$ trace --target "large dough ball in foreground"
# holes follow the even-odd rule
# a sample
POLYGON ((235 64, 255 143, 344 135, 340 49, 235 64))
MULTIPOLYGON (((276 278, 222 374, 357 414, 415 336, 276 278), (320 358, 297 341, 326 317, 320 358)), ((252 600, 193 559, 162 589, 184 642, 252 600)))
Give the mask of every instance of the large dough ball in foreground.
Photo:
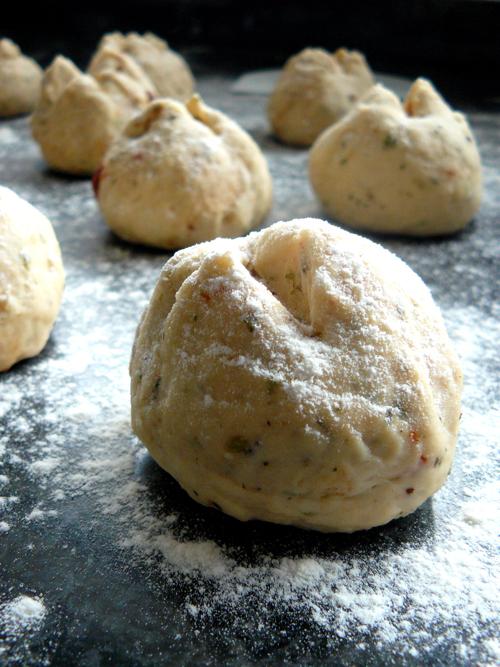
POLYGON ((331 54, 321 49, 307 48, 288 60, 278 80, 268 104, 268 117, 274 134, 284 142, 293 145, 310 146, 321 132, 345 115, 374 83, 373 77, 363 55, 359 52, 340 49, 331 54))
POLYGON ((8 39, 0 39, 0 116, 5 117, 32 112, 39 94, 42 72, 41 68, 33 59, 23 55, 17 45, 8 39))
POLYGON ((312 148, 310 155, 310 178, 312 186, 328 213, 335 219, 354 227, 376 231, 420 236, 452 233, 464 227, 479 209, 481 194, 481 170, 480 157, 470 129, 464 116, 449 107, 427 80, 419 79, 412 86, 403 104, 394 94, 380 85, 374 87, 350 114, 322 134, 312 148))
POLYGON ((138 67, 130 59, 110 54, 94 76, 85 75, 68 59, 58 56, 44 73, 40 96, 31 119, 33 137, 39 144, 46 162, 54 169, 73 174, 90 175, 98 168, 107 149, 132 116, 145 107, 154 96, 154 91, 149 81, 138 67))
POLYGON ((93 64, 102 51, 110 48, 131 57, 142 69, 154 85, 159 97, 172 97, 183 101, 190 97, 194 88, 194 81, 189 67, 183 58, 177 53, 169 48, 168 43, 148 31, 143 35, 133 32, 125 34, 114 32, 103 36, 95 56, 89 68, 90 73, 93 73, 93 64))
POLYGON ((37 355, 45 345, 59 310, 64 284, 64 273, 59 245, 49 220, 36 209, 7 188, 0 186, 0 371, 4 371, 20 360, 37 355))
POLYGON ((403 262, 378 245, 321 221, 308 219, 279 224, 234 241, 218 239, 177 253, 166 264, 137 331, 130 367, 133 429, 160 465, 174 476, 194 499, 243 520, 258 519, 327 531, 352 531, 369 528, 412 512, 442 485, 451 467, 460 415, 461 372, 439 312, 423 282, 403 262))
POLYGON ((244 130, 225 115, 206 106, 195 95, 186 105, 171 99, 156 100, 141 114, 131 121, 119 139, 111 146, 94 181, 96 193, 103 217, 114 232, 128 241, 166 248, 179 248, 219 236, 230 237, 238 236, 259 224, 270 208, 272 185, 266 161, 258 146, 244 130))

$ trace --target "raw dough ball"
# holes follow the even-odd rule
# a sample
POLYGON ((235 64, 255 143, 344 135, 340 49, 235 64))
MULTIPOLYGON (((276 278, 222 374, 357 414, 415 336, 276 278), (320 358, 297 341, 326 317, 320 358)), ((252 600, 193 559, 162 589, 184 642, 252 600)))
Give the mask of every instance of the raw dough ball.
POLYGON ((282 223, 233 241, 218 239, 177 253, 166 263, 138 329, 131 360, 132 427, 159 464, 175 477, 194 499, 243 520, 255 518, 325 531, 352 531, 369 528, 412 512, 443 484, 451 466, 459 422, 461 373, 439 312, 423 282, 402 261, 378 245, 319 220, 306 219, 282 223))
POLYGON ((45 345, 59 310, 64 282, 64 272, 59 245, 49 220, 36 209, 7 188, 0 186, 0 371, 5 371, 18 361, 37 355, 45 345))
POLYGON ((0 116, 6 117, 31 112, 35 105, 39 93, 42 71, 38 64, 33 59, 23 55, 17 45, 8 39, 0 39, 0 116))
POLYGON ((394 94, 380 85, 375 86, 349 115, 327 130, 312 147, 310 155, 310 182, 327 212, 334 218, 353 227, 377 231, 420 236, 452 233, 464 227, 479 209, 481 194, 481 171, 480 156, 464 115, 452 111, 428 81, 419 78, 411 87, 403 105, 394 94))
POLYGON ((131 121, 120 138, 111 146, 94 181, 96 194, 103 217, 114 232, 128 241, 167 248, 178 248, 219 236, 236 237, 258 225, 270 208, 272 185, 266 161, 257 145, 245 131, 225 115, 204 105, 198 96, 194 96, 185 105, 172 99, 156 100, 141 114, 131 121))
POLYGON ((189 67, 183 58, 169 47, 167 43, 155 35, 148 32, 143 35, 133 32, 126 34, 116 32, 104 35, 89 68, 90 73, 93 73, 94 64, 102 50, 110 49, 131 57, 142 69, 154 85, 157 91, 157 95, 163 97, 172 97, 184 101, 190 97, 194 88, 194 81, 189 67))
POLYGON ((74 174, 92 174, 99 166, 106 150, 132 116, 147 105, 154 95, 151 85, 143 74, 130 59, 108 57, 94 77, 84 74, 70 61, 59 55, 45 72, 40 96, 32 117, 32 134, 39 144, 45 159, 51 167, 57 170, 74 174))
POLYGON ((288 60, 278 80, 268 104, 268 117, 274 134, 284 142, 293 145, 309 146, 328 127, 337 121, 351 109, 359 99, 374 83, 373 77, 362 53, 341 48, 332 54, 320 49, 307 48, 288 60))

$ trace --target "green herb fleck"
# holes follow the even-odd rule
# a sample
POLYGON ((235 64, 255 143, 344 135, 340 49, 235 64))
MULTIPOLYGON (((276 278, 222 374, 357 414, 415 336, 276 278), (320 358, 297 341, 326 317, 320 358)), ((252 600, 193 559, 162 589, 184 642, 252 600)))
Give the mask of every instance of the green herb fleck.
POLYGON ((292 294, 296 292, 302 292, 302 288, 298 281, 297 282, 297 277, 295 273, 293 271, 289 271, 286 275, 285 273, 285 279, 291 282, 292 290, 292 294))
POLYGON ((243 322, 251 334, 255 329, 256 325, 258 321, 256 317, 253 313, 251 313, 242 318, 243 322))
POLYGON ((266 388, 267 392, 269 395, 273 395, 277 390, 280 386, 281 382, 271 379, 267 379, 266 382, 266 388))
POLYGON ((348 158, 345 157, 343 158, 339 161, 339 165, 342 166, 343 166, 348 163, 348 158))
POLYGON ((159 392, 160 382, 161 384, 161 379, 159 376, 155 382, 155 383, 152 389, 152 397, 153 399, 157 397, 159 392))
POLYGON ((226 449, 230 452, 238 454, 242 454, 248 456, 252 455, 260 444, 258 441, 251 442, 247 439, 241 436, 232 436, 226 444, 226 449))
POLYGON ((384 138, 383 143, 383 147, 387 149, 394 148, 397 144, 397 139, 393 136, 391 134, 387 134, 384 138))
POLYGON ((30 265, 30 258, 28 254, 24 251, 19 252, 19 256, 23 265, 25 269, 29 269, 30 265))

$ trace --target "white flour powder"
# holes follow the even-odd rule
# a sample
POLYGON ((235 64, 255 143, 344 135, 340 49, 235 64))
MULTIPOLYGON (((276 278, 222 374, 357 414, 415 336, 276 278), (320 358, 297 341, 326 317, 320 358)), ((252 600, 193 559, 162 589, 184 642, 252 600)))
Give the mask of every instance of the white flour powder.
MULTIPOLYGON (((470 647, 482 643, 483 654, 491 657, 491 665, 498 657, 498 644, 490 631, 499 613, 498 594, 489 577, 496 567, 497 490, 493 462, 496 427, 493 422, 495 406, 480 399, 494 390, 482 369, 495 342, 495 322, 473 309, 455 309, 444 314, 462 359, 466 378, 462 427, 457 457, 461 462, 458 480, 453 477, 433 501, 432 527, 423 542, 414 543, 410 537, 397 547, 366 554, 355 548, 350 552, 314 554, 322 539, 312 535, 310 553, 295 557, 272 557, 262 549, 254 559, 240 559, 225 543, 194 537, 177 511, 168 514, 151 493, 144 467, 151 466, 148 454, 130 433, 128 399, 127 351, 132 343, 133 327, 119 330, 110 340, 107 331, 94 321, 95 314, 89 306, 79 313, 82 330, 65 338, 57 337, 57 360, 39 360, 36 373, 28 375, 27 383, 38 383, 38 377, 49 371, 61 380, 59 390, 46 397, 42 421, 50 427, 23 452, 13 456, 15 442, 0 437, 3 466, 10 471, 0 478, 7 487, 8 478, 23 471, 50 492, 49 502, 34 505, 23 519, 48 523, 65 497, 86 494, 111 524, 118 527, 118 548, 128 551, 139 567, 144 567, 169 586, 184 578, 198 580, 198 593, 186 595, 186 614, 201 627, 217 614, 232 613, 233 623, 244 622, 247 599, 258 600, 262 609, 284 609, 301 617, 334 640, 366 631, 382 648, 404 638, 399 650, 421 658, 438 643, 454 642, 466 662, 470 647), (86 445, 71 449, 71 466, 66 453, 72 434, 86 445), (87 374, 99 377, 99 392, 94 389, 87 374), (463 630, 468 634, 467 644, 460 644, 463 630), (71 391, 62 381, 70 377, 71 391)), ((30 406, 22 411, 23 397, 7 374, 0 404, 4 415, 18 415, 9 427, 29 435, 33 422, 30 406)), ((0 531, 15 530, 15 520, 9 510, 17 501, 6 495, 0 508, 5 515, 0 531)), ((114 296, 98 281, 90 289, 103 308, 114 296)), ((67 313, 76 305, 83 287, 72 288, 70 276, 66 297, 67 313)), ((129 294, 121 307, 142 307, 146 290, 129 294)), ((25 609, 18 600, 14 607, 4 607, 4 614, 16 619, 16 609, 25 609)), ((41 603, 34 601, 32 607, 42 618, 41 603)), ((263 628, 272 616, 262 613, 263 628)))

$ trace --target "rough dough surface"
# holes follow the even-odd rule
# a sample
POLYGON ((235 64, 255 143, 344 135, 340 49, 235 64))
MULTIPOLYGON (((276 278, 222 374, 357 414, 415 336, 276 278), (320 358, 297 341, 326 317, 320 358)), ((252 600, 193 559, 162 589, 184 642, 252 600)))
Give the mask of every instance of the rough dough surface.
POLYGON ((94 180, 96 194, 103 217, 114 232, 128 241, 166 248, 177 248, 218 237, 237 237, 260 223, 270 208, 272 185, 267 163, 257 144, 242 128, 223 114, 204 105, 199 97, 195 96, 185 104, 169 99, 156 100, 141 114, 132 120, 105 156, 101 170, 94 180))
POLYGON ((444 483, 452 462, 460 415, 461 372, 439 312, 426 286, 401 260, 376 244, 316 219, 282 222, 238 240, 218 239, 177 253, 166 263, 137 331, 130 367, 133 429, 159 464, 177 479, 194 499, 241 519, 259 519, 327 531, 353 531, 378 525, 412 512, 444 483))
POLYGON ((95 76, 85 75, 69 60, 61 56, 56 57, 44 74, 40 96, 31 120, 33 137, 39 144, 45 159, 52 168, 67 173, 89 175, 97 170, 107 149, 132 116, 144 108, 155 95, 154 89, 148 79, 133 61, 117 54, 105 53, 96 67, 95 76))
POLYGON ((33 59, 23 55, 17 45, 8 39, 0 39, 0 116, 5 117, 32 112, 39 94, 42 72, 41 68, 33 59))
POLYGON ((185 60, 177 53, 169 48, 168 43, 148 31, 143 35, 133 32, 125 34, 114 32, 104 36, 92 61, 89 68, 90 73, 93 73, 94 66, 102 51, 111 50, 132 58, 148 77, 156 89, 158 97, 171 97, 184 101, 192 95, 194 87, 194 80, 190 69, 185 60))
POLYGON ((394 94, 380 85, 373 88, 351 113, 322 134, 312 148, 310 155, 310 182, 325 209, 333 218, 353 227, 383 232, 420 236, 452 233, 464 227, 479 209, 482 188, 480 156, 465 117, 451 109, 427 80, 419 79, 411 86, 403 105, 394 94))
POLYGON ((59 310, 64 284, 64 273, 59 245, 49 220, 36 209, 7 188, 0 186, 0 371, 4 371, 20 360, 37 355, 45 345, 59 310))
POLYGON ((268 117, 274 134, 284 142, 293 145, 310 146, 321 133, 347 113, 374 83, 373 77, 364 57, 361 53, 342 48, 331 54, 321 49, 308 48, 289 59, 286 63, 268 103, 268 117))

